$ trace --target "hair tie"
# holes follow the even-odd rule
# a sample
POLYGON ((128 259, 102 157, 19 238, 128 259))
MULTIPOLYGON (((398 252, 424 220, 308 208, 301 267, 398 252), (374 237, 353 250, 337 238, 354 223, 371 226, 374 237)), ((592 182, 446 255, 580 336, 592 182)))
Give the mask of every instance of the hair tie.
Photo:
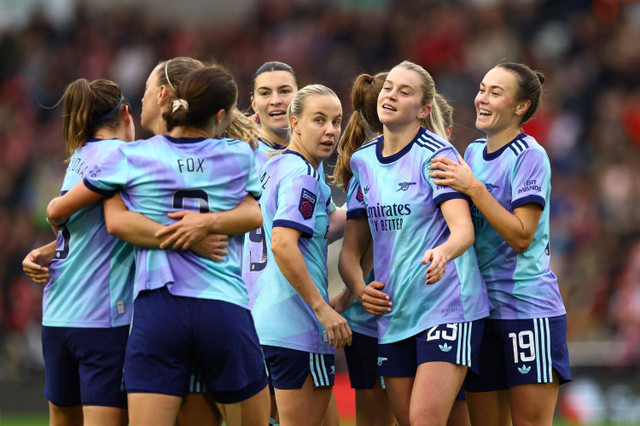
POLYGON ((164 71, 167 82, 173 91, 175 92, 175 88, 174 87, 170 81, 168 74, 168 66, 169 62, 173 59, 169 59, 165 64, 164 71))
POLYGON ((114 108, 104 115, 99 118, 92 121, 92 124, 95 124, 107 118, 113 114, 119 108, 122 103, 124 99, 124 97, 122 93, 119 101, 114 108))
POLYGON ((188 110, 189 106, 188 102, 186 100, 182 99, 177 99, 172 101, 172 113, 177 111, 180 107, 182 107, 186 110, 188 110))

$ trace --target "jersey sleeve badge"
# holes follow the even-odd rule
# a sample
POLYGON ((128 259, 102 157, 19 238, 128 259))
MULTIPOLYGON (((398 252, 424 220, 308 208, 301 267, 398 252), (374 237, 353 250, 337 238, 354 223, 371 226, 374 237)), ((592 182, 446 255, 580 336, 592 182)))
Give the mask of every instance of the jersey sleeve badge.
POLYGON ((310 219, 313 215, 317 199, 317 195, 303 187, 301 194, 298 208, 303 218, 306 220, 310 219))

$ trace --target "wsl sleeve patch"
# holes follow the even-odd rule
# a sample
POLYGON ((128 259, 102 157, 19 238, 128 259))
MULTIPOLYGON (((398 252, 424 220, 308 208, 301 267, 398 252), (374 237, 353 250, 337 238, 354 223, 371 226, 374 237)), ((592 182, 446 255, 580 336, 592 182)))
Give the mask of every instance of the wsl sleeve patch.
POLYGON ((363 202, 364 198, 362 190, 362 189, 358 184, 358 190, 356 196, 356 200, 359 202, 363 202))
POLYGON ((303 188, 300 197, 299 206, 298 208, 303 218, 306 220, 310 219, 313 215, 317 199, 317 195, 308 190, 303 188))

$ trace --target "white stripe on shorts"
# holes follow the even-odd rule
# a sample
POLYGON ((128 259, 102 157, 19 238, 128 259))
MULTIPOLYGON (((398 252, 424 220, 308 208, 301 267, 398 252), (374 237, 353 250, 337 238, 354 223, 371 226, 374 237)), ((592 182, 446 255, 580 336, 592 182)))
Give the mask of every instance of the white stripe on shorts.
POLYGON ((309 353, 310 359, 310 371, 314 382, 314 386, 318 387, 319 385, 318 379, 314 365, 315 364, 314 355, 313 353, 309 353))
POLYGON ((552 370, 551 341, 549 322, 548 318, 538 318, 533 319, 534 327, 534 332, 536 355, 537 379, 538 383, 550 383, 553 379, 552 370))

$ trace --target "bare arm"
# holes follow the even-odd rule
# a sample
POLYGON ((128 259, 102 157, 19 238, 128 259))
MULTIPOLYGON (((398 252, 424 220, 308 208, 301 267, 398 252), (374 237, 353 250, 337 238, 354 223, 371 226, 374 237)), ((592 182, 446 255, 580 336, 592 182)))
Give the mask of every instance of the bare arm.
POLYGON ((343 238, 345 230, 346 220, 346 209, 342 208, 338 208, 329 215, 330 225, 328 236, 328 244, 331 244, 339 239, 343 238))
MULTIPOLYGON (((128 210, 119 193, 104 201, 104 212, 107 229, 109 233, 129 243, 140 246, 158 248, 160 248, 165 240, 155 235, 167 227, 147 217, 140 213, 128 210)), ((197 254, 203 257, 207 257, 217 261, 223 261, 228 252, 224 249, 228 246, 227 235, 210 235, 202 238, 190 248, 197 254)))
POLYGON ((358 300, 368 312, 379 315, 391 311, 391 302, 388 295, 381 291, 385 284, 375 281, 365 286, 364 278, 365 272, 370 270, 371 261, 365 256, 371 243, 371 237, 367 219, 363 215, 347 221, 345 236, 339 258, 339 272, 344 282, 358 300))
POLYGON ((351 344, 352 333, 345 319, 332 308, 322 297, 307 270, 302 253, 298 246, 298 241, 301 236, 301 232, 293 228, 279 227, 274 227, 272 237, 272 251, 276 262, 286 279, 309 306, 313 309, 318 320, 327 331, 330 345, 340 348, 351 344))
POLYGON ((423 264, 431 263, 428 268, 427 273, 426 284, 432 284, 440 280, 446 271, 446 263, 451 260, 459 256, 472 246, 474 239, 474 230, 467 201, 463 199, 451 199, 442 203, 440 208, 450 231, 449 238, 442 244, 432 249, 428 249, 423 256, 423 264))
POLYGON ((432 160, 433 164, 428 167, 433 171, 429 174, 437 184, 449 186, 469 196, 475 205, 485 218, 507 243, 518 253, 524 252, 532 242, 542 211, 536 204, 530 204, 514 209, 513 214, 504 208, 488 191, 482 183, 476 179, 468 165, 461 156, 457 158, 459 163, 444 157, 437 157, 432 160))
POLYGON ((82 181, 77 183, 74 187, 62 196, 57 197, 50 201, 46 212, 48 222, 53 226, 59 225, 67 220, 71 215, 85 207, 101 199, 104 195, 92 191, 86 187, 82 181))
POLYGON ((232 210, 210 213, 198 213, 190 211, 169 212, 168 217, 181 220, 162 229, 155 236, 164 238, 160 248, 170 247, 174 249, 186 249, 208 234, 226 234, 230 235, 245 233, 262 226, 262 216, 259 205, 253 196, 248 195, 241 203, 232 210))

